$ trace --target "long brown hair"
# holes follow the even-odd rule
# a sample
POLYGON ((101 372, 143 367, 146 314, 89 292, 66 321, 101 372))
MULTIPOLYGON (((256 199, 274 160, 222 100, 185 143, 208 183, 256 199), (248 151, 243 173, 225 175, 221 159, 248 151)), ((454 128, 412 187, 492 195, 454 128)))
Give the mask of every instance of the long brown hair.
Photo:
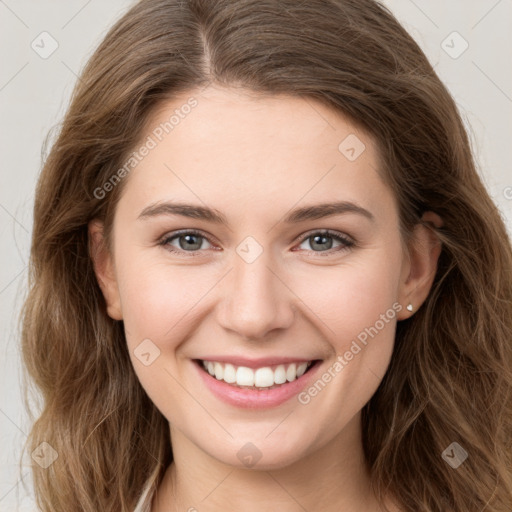
POLYGON ((265 94, 286 94, 320 101, 352 119, 374 136, 380 152, 381 168, 398 201, 402 233, 407 236, 424 211, 432 210, 444 220, 443 228, 435 228, 442 244, 437 273, 428 299, 411 318, 398 323, 392 362, 378 389, 363 410, 362 421, 364 451, 375 492, 381 497, 390 492, 405 511, 506 512, 512 502, 512 251, 503 221, 476 171, 467 136, 453 100, 419 47, 385 7, 372 0, 143 0, 132 7, 108 33, 81 74, 59 134, 45 162, 36 190, 28 294, 22 316, 22 351, 27 371, 42 397, 42 407, 25 446, 31 451, 46 441, 59 456, 48 468, 32 465, 36 498, 43 512, 98 511, 131 511, 146 484, 158 485, 172 459, 168 423, 152 403, 138 381, 128 356, 122 323, 110 319, 90 261, 87 223, 95 217, 104 221, 108 241, 114 212, 125 178, 100 199, 96 193, 119 170, 141 136, 149 116, 161 102, 193 87, 211 84, 243 88, 265 94), (469 456, 456 470, 443 460, 442 453, 456 441, 469 456))

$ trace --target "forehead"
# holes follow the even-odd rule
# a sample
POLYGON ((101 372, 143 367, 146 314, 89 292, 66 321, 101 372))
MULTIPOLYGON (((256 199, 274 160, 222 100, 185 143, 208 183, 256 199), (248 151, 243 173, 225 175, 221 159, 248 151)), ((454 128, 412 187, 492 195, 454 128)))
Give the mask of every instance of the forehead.
POLYGON ((208 87, 183 93, 159 105, 149 118, 136 151, 144 144, 151 147, 129 173, 123 194, 139 212, 148 202, 177 198, 207 202, 218 208, 236 203, 238 212, 249 215, 262 210, 269 211, 272 204, 281 204, 284 209, 299 203, 310 203, 319 201, 354 200, 367 205, 393 201, 391 194, 379 176, 377 148, 372 138, 338 112, 312 99, 283 95, 261 95, 244 90, 208 87))

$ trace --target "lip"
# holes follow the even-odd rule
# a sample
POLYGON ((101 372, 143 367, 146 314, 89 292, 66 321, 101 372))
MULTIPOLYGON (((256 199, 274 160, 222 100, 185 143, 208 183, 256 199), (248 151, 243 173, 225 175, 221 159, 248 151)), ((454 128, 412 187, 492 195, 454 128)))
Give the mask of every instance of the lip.
MULTIPOLYGON (((244 409, 262 409, 276 407, 282 404, 298 394, 303 390, 316 375, 323 360, 315 360, 307 372, 297 379, 270 390, 257 390, 238 388, 223 381, 218 380, 205 371, 200 360, 192 360, 194 366, 198 371, 201 378, 206 386, 215 397, 227 404, 244 409)), ((291 363, 299 360, 290 360, 291 363)), ((241 359, 234 358, 236 361, 241 359)))
POLYGON ((307 359, 301 358, 279 357, 273 357, 249 359, 248 358, 233 356, 206 356, 197 359, 203 360, 231 364, 235 366, 241 366, 254 369, 282 364, 299 363, 314 361, 316 358, 307 359))

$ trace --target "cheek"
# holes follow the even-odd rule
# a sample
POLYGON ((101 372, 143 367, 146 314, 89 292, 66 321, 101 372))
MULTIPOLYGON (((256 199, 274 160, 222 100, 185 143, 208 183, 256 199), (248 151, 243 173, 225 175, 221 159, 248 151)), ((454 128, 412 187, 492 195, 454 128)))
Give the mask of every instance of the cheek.
POLYGON ((149 264, 143 266, 137 265, 138 269, 127 267, 121 269, 126 277, 122 282, 120 290, 125 328, 130 332, 146 338, 158 340, 176 338, 175 333, 188 321, 194 305, 200 296, 206 292, 206 285, 203 280, 195 279, 194 272, 184 266, 172 268, 162 264, 149 264))
POLYGON ((125 334, 133 366, 139 381, 152 401, 165 417, 170 420, 172 411, 185 409, 188 395, 182 391, 187 368, 182 367, 175 358, 178 347, 186 341, 195 324, 194 315, 198 310, 198 301, 214 284, 198 279, 198 273, 185 266, 174 266, 146 261, 135 258, 131 261, 125 261, 118 267, 125 334))
POLYGON ((336 270, 337 277, 324 289, 324 293, 317 293, 311 297, 311 302, 316 301, 315 311, 329 328, 323 330, 334 352, 332 361, 325 373, 326 389, 320 393, 321 386, 311 390, 311 395, 304 396, 305 403, 318 393, 323 396, 313 406, 324 412, 336 428, 340 427, 346 419, 357 412, 369 400, 376 390, 387 369, 393 351, 397 313, 403 308, 397 301, 397 294, 400 275, 400 252, 390 248, 389 252, 378 250, 352 264, 336 270), (342 409, 345 414, 337 414, 342 409))
POLYGON ((383 331, 383 336, 393 336, 387 321, 382 325, 381 315, 386 316, 385 320, 395 320, 398 307, 396 303, 400 273, 400 256, 396 250, 387 254, 381 250, 376 250, 366 254, 364 258, 353 258, 335 267, 327 267, 294 280, 293 289, 305 304, 314 314, 313 321, 318 325, 322 324, 324 333, 338 353, 347 350, 352 340, 376 323, 378 328, 383 331))

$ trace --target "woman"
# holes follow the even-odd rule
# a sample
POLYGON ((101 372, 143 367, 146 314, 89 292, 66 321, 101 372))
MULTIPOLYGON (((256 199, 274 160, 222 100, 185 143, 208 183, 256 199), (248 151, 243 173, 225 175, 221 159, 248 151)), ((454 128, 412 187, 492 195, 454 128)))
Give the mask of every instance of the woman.
POLYGON ((385 8, 374 1, 271 1, 141 0, 111 29, 83 72, 61 130, 40 176, 35 203, 30 292, 24 308, 22 349, 26 366, 45 399, 27 446, 45 461, 33 468, 36 497, 43 511, 307 510, 402 511, 506 511, 512 501, 512 366, 512 252, 503 222, 477 174, 464 128, 452 99, 418 46, 385 8))

